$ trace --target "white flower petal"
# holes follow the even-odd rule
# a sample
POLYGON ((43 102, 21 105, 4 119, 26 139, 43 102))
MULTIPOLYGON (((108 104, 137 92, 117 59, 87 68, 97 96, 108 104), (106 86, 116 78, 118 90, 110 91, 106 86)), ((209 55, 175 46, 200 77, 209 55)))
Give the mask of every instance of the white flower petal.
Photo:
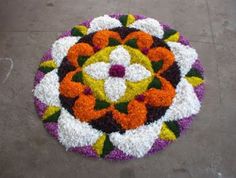
POLYGON ((122 97, 125 93, 126 89, 125 79, 121 78, 113 77, 109 77, 109 78, 105 80, 104 87, 105 92, 107 97, 112 101, 116 101, 122 97))
POLYGON ((128 130, 123 134, 118 133, 120 132, 112 133, 111 133, 109 138, 113 144, 125 153, 136 157, 143 157, 151 148, 156 139, 157 139, 161 129, 162 123, 161 121, 157 121, 148 125, 145 125, 133 130, 128 130))
POLYGON ((96 31, 108 29, 111 29, 117 27, 121 27, 122 25, 120 21, 107 15, 103 15, 105 16, 101 16, 93 19, 90 23, 90 28, 88 30, 88 34, 92 33, 96 31))
POLYGON ((176 60, 181 72, 181 76, 184 77, 191 68, 192 65, 198 57, 198 53, 197 55, 196 50, 188 46, 182 45, 181 43, 173 42, 167 42, 167 43, 171 49, 175 56, 175 60, 176 60))
POLYGON ((54 69, 54 70, 46 74, 43 79, 42 79, 38 85, 37 84, 34 90, 34 96, 39 99, 39 100, 47 105, 58 106, 60 106, 59 93, 59 79, 57 73, 57 69, 54 69))
POLYGON ((79 119, 75 119, 68 111, 63 108, 62 107, 60 118, 59 116, 58 123, 58 132, 59 140, 67 149, 71 147, 75 147, 79 146, 80 147, 89 145, 93 145, 96 141, 102 134, 102 132, 92 128, 89 124, 85 122, 81 122, 79 119))
POLYGON ((164 34, 163 28, 158 21, 152 18, 148 18, 144 19, 141 19, 136 21, 128 26, 129 27, 135 28, 145 32, 162 39, 164 34))
POLYGON ((88 74, 93 78, 99 80, 100 80, 108 78, 109 74, 109 72, 110 64, 103 62, 99 62, 91 64, 84 68, 84 71, 88 74))
POLYGON ((174 99, 172 104, 161 119, 162 121, 177 120, 196 114, 200 111, 200 106, 201 106, 200 102, 197 97, 191 84, 189 84, 187 80, 184 78, 182 78, 176 88, 176 95, 174 99))
POLYGON ((126 68, 126 72, 125 76, 127 80, 134 82, 137 82, 147 78, 151 76, 151 72, 149 71, 143 66, 139 64, 133 64, 131 65, 126 68))
POLYGON ((70 37, 72 36, 68 37, 61 38, 54 42, 54 44, 52 46, 52 53, 53 61, 54 59, 56 63, 58 67, 59 67, 64 57, 67 55, 68 51, 72 45, 73 46, 80 38, 81 37, 70 37))
POLYGON ((131 58, 129 52, 121 46, 119 46, 111 52, 109 57, 110 59, 110 63, 113 64, 117 64, 125 66, 128 66, 130 64, 130 60, 131 58))

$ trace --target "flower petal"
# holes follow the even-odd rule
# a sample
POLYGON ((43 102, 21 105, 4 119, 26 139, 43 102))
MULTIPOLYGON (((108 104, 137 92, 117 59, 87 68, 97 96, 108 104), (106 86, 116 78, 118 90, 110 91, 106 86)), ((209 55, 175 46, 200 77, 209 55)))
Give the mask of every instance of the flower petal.
POLYGON ((90 28, 88 30, 88 34, 92 33, 96 31, 102 30, 115 28, 117 27, 121 27, 122 25, 120 21, 107 15, 103 15, 105 16, 101 16, 93 19, 90 23, 90 28))
POLYGON ((176 95, 174 99, 172 104, 161 119, 162 121, 177 120, 196 114, 200 111, 200 106, 201 106, 200 102, 197 97, 191 84, 189 84, 187 80, 184 78, 182 78, 176 88, 176 95))
POLYGON ((47 105, 56 106, 60 106, 59 93, 59 79, 57 73, 57 69, 54 69, 54 70, 46 74, 43 79, 42 79, 38 85, 37 84, 34 90, 34 96, 36 97, 42 102, 47 105))
POLYGON ((93 78, 99 80, 105 79, 108 78, 109 74, 109 72, 110 64, 103 62, 99 62, 91 64, 84 68, 84 71, 93 78))
POLYGON ((156 122, 152 123, 151 124, 142 126, 134 130, 128 130, 123 134, 117 133, 119 132, 111 133, 110 135, 110 139, 113 144, 114 145, 121 150, 127 154, 130 155, 137 157, 143 157, 151 148, 156 139, 157 139, 161 129, 162 124, 161 120, 156 122))
POLYGON ((181 43, 173 42, 167 42, 167 43, 171 49, 175 56, 175 60, 176 60, 181 72, 181 76, 184 77, 191 68, 192 65, 198 57, 198 53, 197 55, 196 50, 188 46, 182 45, 181 43))
POLYGON ((84 146, 93 145, 96 141, 102 134, 102 132, 92 128, 89 124, 85 122, 81 122, 79 119, 75 119, 75 117, 71 115, 68 111, 63 108, 62 107, 60 118, 59 116, 58 123, 58 131, 59 141, 68 149, 71 147, 75 147, 80 146, 78 147, 84 146))
POLYGON ((158 21, 152 18, 144 18, 146 19, 141 19, 136 21, 127 27, 135 28, 145 32, 162 39, 164 34, 163 28, 158 21))
POLYGON ((133 64, 131 65, 126 68, 126 72, 125 76, 127 80, 134 82, 137 82, 147 78, 151 76, 151 72, 149 71, 143 66, 139 64, 133 64))
POLYGON ((129 52, 121 46, 119 46, 111 52, 109 57, 110 59, 110 63, 113 64, 117 64, 125 66, 128 66, 130 64, 130 60, 131 58, 129 52))
POLYGON ((122 97, 125 93, 126 89, 125 79, 122 78, 110 77, 109 78, 105 80, 104 87, 105 92, 107 97, 112 101, 116 101, 122 97))
POLYGON ((74 45, 80 38, 81 37, 70 37, 72 36, 68 37, 61 38, 54 42, 54 44, 52 46, 52 56, 54 61, 55 59, 55 63, 56 62, 58 67, 59 67, 63 59, 67 54, 68 51, 70 47, 74 45))

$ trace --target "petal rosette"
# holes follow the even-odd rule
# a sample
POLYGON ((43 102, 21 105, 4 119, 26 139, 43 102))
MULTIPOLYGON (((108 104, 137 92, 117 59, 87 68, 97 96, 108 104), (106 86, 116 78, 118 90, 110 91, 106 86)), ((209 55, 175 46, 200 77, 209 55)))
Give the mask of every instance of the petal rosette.
POLYGON ((146 68, 139 64, 133 64, 129 66, 126 69, 126 74, 125 78, 130 81, 133 82, 137 82, 145 79, 151 76, 151 72, 146 69, 146 68))
POLYGON ((109 72, 110 64, 102 62, 97 62, 99 63, 95 63, 91 64, 84 69, 85 72, 95 79, 98 79, 99 80, 108 78, 109 74, 109 72))
POLYGON ((116 101, 121 98, 125 94, 126 88, 125 80, 121 78, 117 78, 109 77, 109 78, 105 80, 104 87, 106 95, 108 96, 110 100, 114 102, 115 101, 116 101))
POLYGON ((123 159, 140 158, 165 148, 168 144, 177 139, 190 124, 193 115, 197 114, 200 110, 204 87, 204 72, 196 51, 181 34, 167 25, 163 24, 152 18, 129 14, 118 14, 101 16, 77 25, 57 39, 43 57, 36 75, 34 89, 35 105, 45 127, 51 135, 70 151, 75 151, 89 156, 110 159, 123 159))

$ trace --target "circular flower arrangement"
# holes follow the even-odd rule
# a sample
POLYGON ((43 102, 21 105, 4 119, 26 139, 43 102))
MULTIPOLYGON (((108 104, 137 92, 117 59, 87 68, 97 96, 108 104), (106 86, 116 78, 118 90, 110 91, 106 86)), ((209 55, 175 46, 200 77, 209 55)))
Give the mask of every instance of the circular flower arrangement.
POLYGON ((204 89, 203 70, 195 50, 191 47, 186 39, 175 30, 164 24, 160 23, 154 19, 132 14, 120 15, 105 15, 83 23, 74 27, 59 38, 46 53, 43 57, 38 70, 36 74, 34 92, 36 108, 48 132, 70 151, 78 152, 91 157, 99 157, 107 159, 125 159, 138 158, 158 151, 164 148, 178 137, 188 127, 192 120, 192 116, 199 112, 204 89))

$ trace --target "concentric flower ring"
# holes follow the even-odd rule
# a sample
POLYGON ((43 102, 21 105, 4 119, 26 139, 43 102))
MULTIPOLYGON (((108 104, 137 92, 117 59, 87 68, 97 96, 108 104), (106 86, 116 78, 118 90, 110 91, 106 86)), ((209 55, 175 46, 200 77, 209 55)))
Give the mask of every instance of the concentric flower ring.
POLYGON ((166 25, 160 23, 154 19, 132 14, 120 15, 106 15, 92 19, 74 27, 59 38, 42 58, 39 69, 36 74, 34 92, 36 108, 47 130, 68 150, 77 152, 92 157, 101 157, 107 159, 124 159, 139 158, 158 151, 162 149, 177 138, 189 125, 193 116, 199 112, 204 89, 203 69, 198 59, 198 55, 186 39, 175 30, 166 25))

